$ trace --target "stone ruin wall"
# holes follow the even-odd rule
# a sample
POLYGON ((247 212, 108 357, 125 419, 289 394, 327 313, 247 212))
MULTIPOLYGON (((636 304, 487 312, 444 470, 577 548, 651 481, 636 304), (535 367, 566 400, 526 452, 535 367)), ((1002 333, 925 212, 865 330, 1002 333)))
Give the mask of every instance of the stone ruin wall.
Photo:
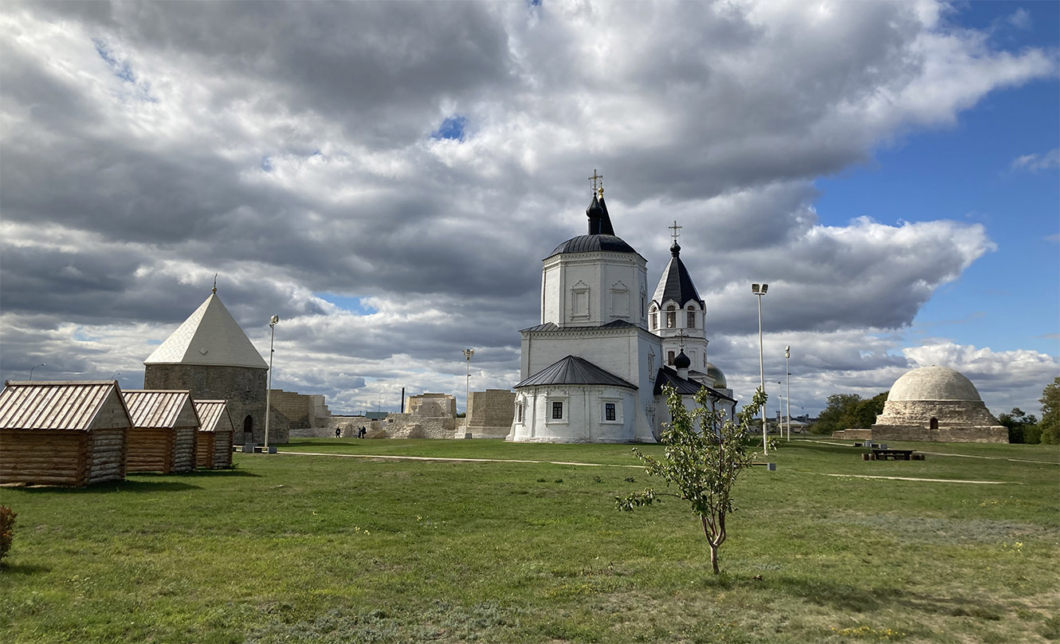
POLYGON ((883 412, 872 427, 872 440, 881 440, 1008 443, 1008 432, 989 412, 981 401, 887 401, 883 412), (931 417, 937 418, 939 427, 935 429, 930 428, 931 417))
POLYGON ((406 399, 404 414, 410 414, 422 417, 442 417, 455 418, 457 414, 456 400, 454 396, 446 394, 439 394, 425 393, 420 395, 410 396, 406 399))
MULTIPOLYGON (((270 439, 273 428, 290 431, 317 428, 328 428, 330 413, 325 403, 323 395, 307 395, 279 390, 272 390, 270 397, 271 412, 270 419, 270 439)), ((297 431, 295 435, 302 436, 305 432, 297 431)))
POLYGON ((471 434, 471 438, 490 438, 505 439, 510 432, 514 416, 515 400, 516 394, 508 390, 488 390, 481 392, 473 392, 469 393, 468 410, 469 410, 465 432, 471 434))

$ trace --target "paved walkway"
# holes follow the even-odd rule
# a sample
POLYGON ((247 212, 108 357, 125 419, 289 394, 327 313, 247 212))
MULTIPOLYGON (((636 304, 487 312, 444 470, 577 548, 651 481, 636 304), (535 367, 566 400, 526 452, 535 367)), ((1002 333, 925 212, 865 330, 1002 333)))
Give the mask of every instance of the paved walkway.
POLYGON ((398 460, 457 462, 509 463, 548 464, 593 467, 612 467, 643 468, 643 465, 629 465, 573 462, 512 459, 467 458, 453 457, 431 457, 396 455, 337 454, 333 453, 327 453, 283 451, 278 451, 277 454, 288 455, 318 456, 352 458, 398 460))
POLYGON ((879 479, 923 482, 946 483, 977 484, 982 485, 1013 484, 1023 484, 1019 482, 995 481, 967 480, 943 479, 919 478, 909 477, 887 476, 848 474, 818 473, 813 473, 826 476, 837 477, 845 477, 871 479, 879 479))
MULTIPOLYGON (((433 461, 440 462, 505 463, 545 464, 579 466, 590 467, 613 467, 643 469, 644 465, 629 465, 537 460, 444 457, 433 457, 394 455, 338 454, 332 453, 303 452, 286 451, 276 453, 282 455, 321 456, 330 457, 387 460, 433 461)), ((835 477, 847 477, 873 479, 881 479, 926 482, 936 482, 993 485, 1009 483, 1004 481, 986 481, 920 478, 891 476, 877 476, 850 474, 837 474, 813 472, 810 474, 817 474, 835 477)))
MULTIPOLYGON (((1001 460, 1013 462, 1018 462, 1059 465, 1060 463, 1049 461, 1035 460, 993 456, 971 455, 934 452, 930 451, 916 450, 921 453, 936 456, 996 460, 1001 460)), ((808 442, 846 447, 851 445, 848 443, 841 443, 830 441, 821 440, 805 439, 805 442, 808 442)))

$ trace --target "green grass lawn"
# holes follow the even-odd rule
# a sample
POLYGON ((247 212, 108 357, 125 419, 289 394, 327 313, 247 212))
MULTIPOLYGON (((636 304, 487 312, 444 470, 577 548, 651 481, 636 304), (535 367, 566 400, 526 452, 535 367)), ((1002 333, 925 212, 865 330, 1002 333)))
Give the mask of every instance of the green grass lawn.
POLYGON ((807 642, 1034 642, 1060 639, 1060 451, 1055 446, 906 444, 926 451, 979 457, 928 456, 927 461, 867 462, 850 446, 795 440, 770 457, 779 470, 752 469, 737 486, 738 511, 729 521, 730 540, 721 548, 722 577, 710 573, 709 550, 693 516, 676 500, 628 514, 616 512, 614 498, 650 484, 626 445, 519 445, 496 441, 394 441, 303 439, 279 449, 289 452, 543 461, 539 463, 394 460, 291 455, 236 455, 236 470, 179 475, 136 475, 125 482, 77 490, 2 488, 0 502, 19 513, 14 544, 0 576, 0 629, 6 642, 807 642), (993 485, 861 478, 867 476, 1001 482, 993 485), (593 463, 595 467, 553 464, 549 461, 593 463))

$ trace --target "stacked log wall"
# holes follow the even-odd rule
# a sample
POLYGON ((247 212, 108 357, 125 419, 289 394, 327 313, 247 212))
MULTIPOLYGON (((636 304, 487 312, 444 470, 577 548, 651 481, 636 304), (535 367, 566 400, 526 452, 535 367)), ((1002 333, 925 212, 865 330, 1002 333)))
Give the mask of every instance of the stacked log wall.
POLYGON ((102 482, 118 480, 124 480, 126 471, 125 467, 128 429, 124 428, 115 428, 97 430, 91 433, 90 441, 91 445, 88 473, 86 483, 91 484, 102 482))
POLYGON ((129 432, 126 472, 156 472, 169 473, 172 465, 172 459, 175 431, 166 429, 152 429, 134 428, 129 432))
POLYGON ((213 465, 216 468, 228 468, 232 466, 232 457, 233 435, 231 431, 226 431, 222 432, 214 432, 215 443, 213 465))
POLYGON ((214 463, 215 459, 214 455, 216 436, 214 432, 198 432, 196 451, 196 466, 208 469, 214 469, 214 463))
POLYGON ((173 456, 171 472, 188 472, 195 469, 197 457, 196 455, 197 427, 179 427, 173 432, 174 446, 173 456))
POLYGON ((86 464, 88 455, 87 434, 83 431, 1 429, 0 437, 0 483, 17 483, 80 486, 85 484, 86 464))

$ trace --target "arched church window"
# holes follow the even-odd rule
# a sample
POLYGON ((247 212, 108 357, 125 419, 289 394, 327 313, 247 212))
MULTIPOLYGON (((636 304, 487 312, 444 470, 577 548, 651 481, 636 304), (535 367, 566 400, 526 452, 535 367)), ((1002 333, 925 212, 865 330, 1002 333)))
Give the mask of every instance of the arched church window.
POLYGON ((934 430, 939 428, 939 422, 937 418, 935 417, 931 417, 929 422, 930 424, 930 429, 934 430))
POLYGON ((657 312, 653 311, 650 314, 650 327, 653 331, 657 329, 658 325, 658 321, 657 312))
POLYGON ((666 312, 666 328, 676 328, 676 307, 672 304, 667 307, 666 312))
POLYGON ((675 356, 675 352, 671 350, 667 352, 667 364, 671 366, 674 364, 675 356))
POLYGON ((696 328, 695 309, 690 305, 687 310, 687 321, 686 328, 696 328))

